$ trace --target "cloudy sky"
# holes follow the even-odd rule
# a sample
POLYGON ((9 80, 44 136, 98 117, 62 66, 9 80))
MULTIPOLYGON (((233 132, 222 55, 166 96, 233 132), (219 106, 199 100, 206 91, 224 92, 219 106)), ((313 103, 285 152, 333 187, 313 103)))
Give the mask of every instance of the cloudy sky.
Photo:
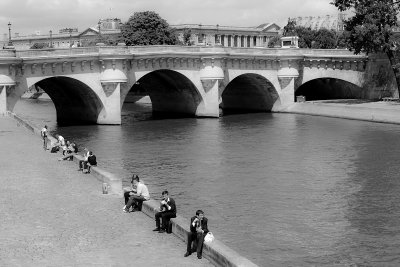
POLYGON ((0 33, 8 33, 8 22, 11 22, 12 36, 16 31, 21 35, 30 34, 38 30, 45 35, 50 29, 57 33, 60 28, 77 27, 81 31, 91 26, 95 26, 100 18, 119 18, 125 23, 134 12, 149 10, 155 11, 171 25, 187 23, 204 24, 217 24, 227 26, 254 26, 268 22, 274 22, 281 26, 285 25, 288 17, 330 15, 338 14, 336 8, 329 4, 332 0, 208 0, 0 0, 0 33))

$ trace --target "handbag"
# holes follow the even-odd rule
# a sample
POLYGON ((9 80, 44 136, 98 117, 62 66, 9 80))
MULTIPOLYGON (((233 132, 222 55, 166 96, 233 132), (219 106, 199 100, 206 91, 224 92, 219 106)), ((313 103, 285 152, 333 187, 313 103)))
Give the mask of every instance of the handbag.
POLYGON ((215 239, 213 234, 211 233, 213 232, 208 232, 204 238, 204 242, 206 243, 210 243, 215 239))

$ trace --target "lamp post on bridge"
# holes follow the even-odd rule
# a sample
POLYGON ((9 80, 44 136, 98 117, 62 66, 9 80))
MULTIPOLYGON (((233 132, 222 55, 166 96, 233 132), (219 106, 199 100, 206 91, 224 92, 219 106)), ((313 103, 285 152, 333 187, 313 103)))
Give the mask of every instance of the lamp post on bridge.
POLYGON ((49 31, 50 35, 50 48, 53 48, 52 33, 52 30, 49 31))
POLYGON ((11 39, 11 25, 12 25, 9 21, 8 25, 9 35, 9 39, 8 46, 12 46, 13 45, 11 39))

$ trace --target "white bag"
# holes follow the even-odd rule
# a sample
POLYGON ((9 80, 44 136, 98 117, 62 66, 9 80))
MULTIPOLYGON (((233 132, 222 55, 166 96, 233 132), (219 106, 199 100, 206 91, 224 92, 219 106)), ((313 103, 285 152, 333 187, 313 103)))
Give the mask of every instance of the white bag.
POLYGON ((212 232, 208 232, 204 238, 204 242, 206 243, 210 243, 214 240, 214 236, 213 236, 212 232))

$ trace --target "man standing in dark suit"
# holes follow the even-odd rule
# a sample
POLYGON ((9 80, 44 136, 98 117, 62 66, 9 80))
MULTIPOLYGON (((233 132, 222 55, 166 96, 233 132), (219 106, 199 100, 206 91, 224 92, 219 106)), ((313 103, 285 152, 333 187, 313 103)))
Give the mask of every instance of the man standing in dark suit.
POLYGON ((184 257, 188 257, 192 252, 197 251, 197 255, 198 259, 202 259, 202 252, 204 240, 205 235, 209 232, 207 222, 208 224, 208 221, 206 217, 204 217, 204 213, 201 209, 196 211, 196 216, 192 217, 191 220, 190 228, 190 232, 188 236, 187 251, 184 255, 184 257), (192 241, 193 243, 193 251, 192 248, 192 241))
POLYGON ((168 195, 168 191, 163 191, 162 194, 163 199, 160 203, 160 211, 155 214, 156 226, 156 228, 152 231, 157 231, 160 233, 164 233, 167 229, 170 219, 171 218, 175 218, 176 216, 176 208, 175 201, 168 195), (162 227, 160 227, 160 218, 162 218, 162 227))

